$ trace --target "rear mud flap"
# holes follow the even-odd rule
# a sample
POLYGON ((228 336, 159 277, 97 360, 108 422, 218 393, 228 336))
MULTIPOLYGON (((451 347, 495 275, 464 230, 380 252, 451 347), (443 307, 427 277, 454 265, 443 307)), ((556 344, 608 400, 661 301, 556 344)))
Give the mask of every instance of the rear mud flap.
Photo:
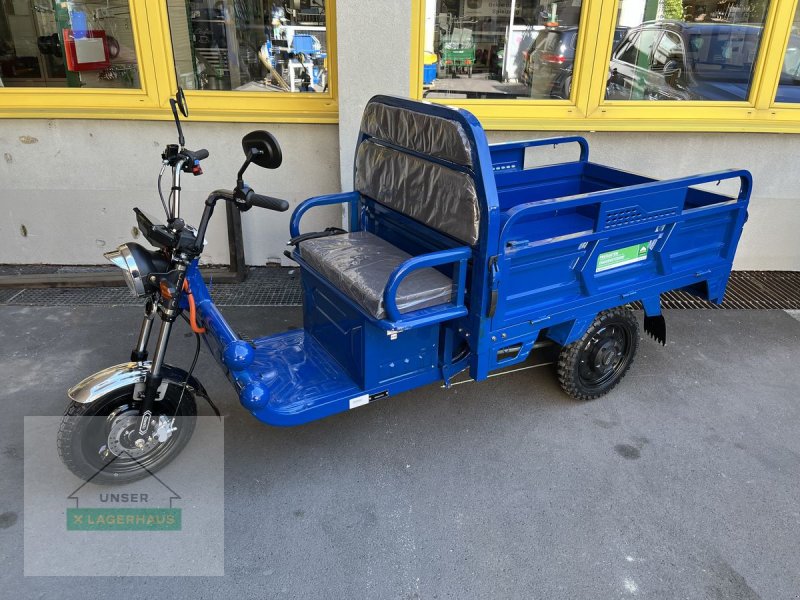
POLYGON ((665 346, 666 344, 666 325, 664 316, 659 314, 655 316, 644 316, 644 331, 656 341, 665 346))
POLYGON ((657 342, 665 346, 666 344, 666 321, 661 313, 660 300, 660 296, 656 296, 651 298, 642 299, 642 304, 645 312, 644 323, 644 330, 649 335, 657 342))

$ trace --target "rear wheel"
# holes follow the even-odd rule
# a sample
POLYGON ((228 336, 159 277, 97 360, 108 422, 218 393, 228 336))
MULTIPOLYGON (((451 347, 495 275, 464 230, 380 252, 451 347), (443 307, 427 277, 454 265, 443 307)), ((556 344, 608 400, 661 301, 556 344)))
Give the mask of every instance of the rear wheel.
POLYGON ((557 371, 560 384, 564 391, 573 398, 581 400, 591 400, 603 395, 615 387, 626 373, 632 364, 639 340, 639 327, 637 319, 631 310, 620 307, 598 313, 592 324, 580 339, 562 348, 559 358, 557 371))
POLYGON ((181 387, 168 385, 163 398, 154 403, 151 432, 143 437, 138 435, 140 401, 133 397, 134 387, 130 386, 116 390, 88 404, 70 403, 60 425, 57 441, 59 455, 63 463, 78 477, 100 484, 119 484, 139 480, 160 469, 173 460, 187 444, 193 433, 197 411, 194 396, 187 389, 181 398, 181 387), (175 417, 173 425, 176 429, 162 443, 155 434, 161 417, 162 423, 175 417))

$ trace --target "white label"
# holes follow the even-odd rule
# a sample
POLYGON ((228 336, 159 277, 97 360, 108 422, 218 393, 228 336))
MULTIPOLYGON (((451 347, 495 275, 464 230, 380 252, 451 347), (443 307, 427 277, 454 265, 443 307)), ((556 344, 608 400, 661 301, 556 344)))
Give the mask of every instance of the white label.
POLYGON ((102 38, 84 38, 75 40, 76 58, 78 64, 88 63, 105 62, 106 59, 104 43, 102 38))
POLYGON ((360 396, 350 399, 349 404, 349 408, 351 409, 359 407, 368 404, 370 399, 368 393, 360 396))

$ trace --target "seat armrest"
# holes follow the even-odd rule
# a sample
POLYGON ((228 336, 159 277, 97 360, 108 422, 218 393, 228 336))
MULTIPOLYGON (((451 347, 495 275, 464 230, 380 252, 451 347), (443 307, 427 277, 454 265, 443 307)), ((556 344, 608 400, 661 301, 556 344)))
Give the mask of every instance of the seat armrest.
POLYGON ((290 222, 290 237, 294 238, 300 235, 300 222, 303 215, 310 209, 319 206, 348 203, 353 211, 361 195, 357 192, 348 192, 321 196, 309 198, 296 207, 292 214, 290 222))
MULTIPOLYGON (((453 304, 443 307, 440 312, 449 314, 454 309, 463 309, 465 292, 467 265, 467 261, 472 255, 471 248, 464 246, 456 248, 443 250, 412 257, 402 263, 393 271, 388 280, 384 293, 384 304, 387 320, 394 322, 401 326, 403 319, 397 306, 396 296, 399 286, 408 275, 417 270, 446 264, 455 263, 454 282, 456 286, 456 298, 453 304)), ((437 322, 437 311, 432 311, 429 317, 430 322, 437 322)))

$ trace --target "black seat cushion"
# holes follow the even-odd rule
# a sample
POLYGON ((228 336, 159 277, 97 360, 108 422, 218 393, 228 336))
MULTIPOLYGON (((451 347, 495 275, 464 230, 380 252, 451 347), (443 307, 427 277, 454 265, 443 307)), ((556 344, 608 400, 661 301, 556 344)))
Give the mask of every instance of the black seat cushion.
MULTIPOLYGON (((327 237, 308 240, 300 243, 300 253, 305 261, 341 291, 360 305, 375 318, 382 319, 386 317, 383 296, 389 277, 396 267, 412 256, 369 232, 360 231, 327 237)), ((450 302, 453 285, 451 279, 431 267, 411 273, 403 280, 396 295, 398 310, 403 313, 450 302)))

